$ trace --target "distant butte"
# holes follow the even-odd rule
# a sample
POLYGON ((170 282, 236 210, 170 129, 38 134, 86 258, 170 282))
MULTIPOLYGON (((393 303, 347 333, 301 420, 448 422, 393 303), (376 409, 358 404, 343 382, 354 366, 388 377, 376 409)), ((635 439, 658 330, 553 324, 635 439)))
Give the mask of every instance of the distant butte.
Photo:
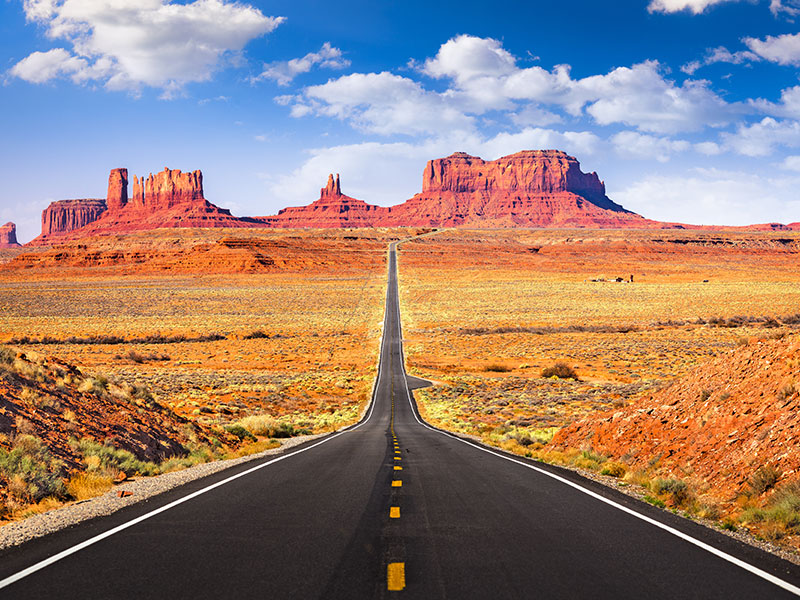
POLYGON ((559 150, 521 151, 489 162, 459 151, 448 157, 429 161, 424 169, 422 192, 402 204, 390 207, 374 206, 342 194, 338 175, 329 177, 328 186, 321 191, 320 199, 307 206, 283 209, 276 216, 256 218, 272 227, 316 227, 415 226, 452 227, 465 226, 488 227, 547 227, 644 228, 661 227, 665 224, 647 220, 615 203, 606 196, 604 184, 595 173, 583 173, 576 159, 559 150))
POLYGON ((13 248, 21 246, 17 241, 16 234, 16 225, 11 221, 0 227, 0 248, 13 248))
POLYGON ((42 234, 29 244, 34 245, 46 245, 60 240, 104 233, 116 233, 163 228, 190 227, 265 227, 263 223, 250 219, 233 217, 229 211, 218 207, 204 199, 202 171, 184 172, 167 168, 156 174, 141 178, 134 176, 132 195, 128 195, 128 171, 124 168, 116 168, 109 173, 107 199, 64 200, 53 202, 42 213, 42 234))
MULTIPOLYGON (((596 173, 583 173, 577 159, 560 150, 526 150, 491 161, 460 152, 428 162, 423 172, 422 191, 403 203, 390 207, 377 206, 343 194, 339 176, 331 174, 318 199, 309 205, 284 208, 276 215, 260 217, 238 217, 204 199, 202 171, 185 172, 167 169, 146 178, 134 176, 132 194, 128 193, 128 171, 122 167, 110 172, 106 199, 63 200, 51 203, 42 213, 42 234, 29 244, 42 245, 89 235, 164 228, 189 227, 349 228, 366 227, 472 227, 478 228, 543 227, 553 228, 715 229, 719 227, 660 222, 647 219, 613 202, 606 194, 605 186, 596 173)), ((741 228, 755 230, 779 230, 800 229, 800 224, 768 223, 741 228)))

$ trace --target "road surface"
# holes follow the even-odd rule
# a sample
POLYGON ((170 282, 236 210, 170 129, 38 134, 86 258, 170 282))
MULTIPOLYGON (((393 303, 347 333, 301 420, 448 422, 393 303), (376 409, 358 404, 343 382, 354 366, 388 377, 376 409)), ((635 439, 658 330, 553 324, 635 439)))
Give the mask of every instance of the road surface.
POLYGON ((756 599, 797 597, 800 568, 705 528, 639 502, 568 472, 481 448, 424 425, 415 412, 404 372, 397 291, 395 248, 391 247, 380 369, 371 410, 357 427, 298 447, 280 457, 242 465, 189 484, 106 517, 99 518, 0 553, 0 598, 131 598, 291 598, 310 599, 407 598, 424 599, 583 598, 756 599))

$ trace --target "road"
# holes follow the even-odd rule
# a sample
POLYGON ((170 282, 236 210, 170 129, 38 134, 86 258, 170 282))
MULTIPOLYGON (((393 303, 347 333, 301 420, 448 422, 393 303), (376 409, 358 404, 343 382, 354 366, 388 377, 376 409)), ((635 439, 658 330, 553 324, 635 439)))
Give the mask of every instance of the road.
POLYGON ((800 569, 787 562, 565 471, 487 450, 424 425, 414 410, 404 370, 398 302, 395 251, 391 248, 380 370, 371 410, 358 426, 296 448, 279 458, 238 466, 117 512, 0 553, 0 598, 271 598, 421 598, 492 599, 513 598, 770 598, 797 597, 800 569))

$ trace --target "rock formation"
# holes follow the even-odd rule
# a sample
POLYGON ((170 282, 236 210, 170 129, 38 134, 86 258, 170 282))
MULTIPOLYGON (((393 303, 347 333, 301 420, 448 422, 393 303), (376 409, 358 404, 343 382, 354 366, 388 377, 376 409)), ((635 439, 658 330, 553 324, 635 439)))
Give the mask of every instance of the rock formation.
POLYGON ((202 173, 199 169, 189 173, 183 173, 179 170, 172 170, 166 168, 155 175, 151 174, 145 179, 134 176, 133 192, 130 200, 132 207, 139 209, 161 210, 185 203, 204 202, 202 173))
POLYGON ((481 227, 657 227, 665 224, 649 221, 611 201, 605 194, 605 186, 595 173, 583 173, 577 160, 563 152, 554 150, 520 152, 491 162, 459 152, 448 157, 429 161, 424 170, 422 192, 404 203, 388 208, 368 204, 341 194, 339 178, 331 175, 318 200, 308 206, 283 209, 276 216, 257 218, 271 227, 363 227, 367 226, 430 227, 474 226, 481 227))
POLYGON ((106 202, 101 199, 71 199, 52 202, 42 213, 42 235, 49 238, 60 236, 81 228, 97 220, 106 210, 106 202))
POLYGON ((126 168, 117 168, 111 170, 109 178, 106 203, 109 210, 115 211, 123 208, 128 203, 128 172, 126 168))
POLYGON ((280 210, 277 216, 258 218, 264 223, 272 227, 303 228, 326 228, 369 227, 380 225, 389 218, 389 209, 364 202, 342 194, 339 175, 330 174, 327 185, 320 192, 320 198, 308 206, 298 207, 290 207, 280 210))
POLYGON ((648 227, 648 221, 610 200, 605 194, 605 186, 595 173, 582 173, 577 159, 557 150, 524 151, 492 161, 487 161, 459 152, 445 158, 429 161, 424 171, 422 192, 403 204, 391 208, 392 220, 414 226, 457 226, 461 225, 547 227, 555 226, 574 227, 648 227))
POLYGON ((18 247, 21 245, 17 242, 16 233, 16 225, 11 221, 0 227, 0 248, 9 248, 18 247))
POLYGON ((188 173, 166 168, 155 175, 151 174, 146 178, 134 176, 133 193, 128 195, 128 171, 124 168, 115 168, 109 174, 107 200, 65 200, 52 203, 42 214, 42 235, 32 241, 31 245, 44 245, 62 238, 82 237, 88 235, 174 227, 264 227, 263 223, 253 219, 233 217, 228 210, 219 208, 204 198, 202 173, 198 170, 188 173))

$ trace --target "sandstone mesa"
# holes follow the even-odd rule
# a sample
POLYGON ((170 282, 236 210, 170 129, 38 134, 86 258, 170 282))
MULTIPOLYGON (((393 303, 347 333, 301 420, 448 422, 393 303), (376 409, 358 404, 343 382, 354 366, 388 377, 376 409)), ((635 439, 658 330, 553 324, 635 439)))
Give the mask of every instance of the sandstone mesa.
MULTIPOLYGON (((117 168, 110 172, 106 199, 61 200, 50 204, 42 213, 42 233, 30 245, 48 245, 60 239, 73 239, 89 235, 177 227, 351 228, 360 227, 489 227, 634 228, 638 229, 681 228, 701 229, 714 227, 652 221, 630 211, 608 198, 604 184, 595 172, 583 173, 577 159, 560 150, 527 150, 489 161, 461 152, 428 161, 423 173, 422 191, 403 203, 389 207, 373 205, 342 193, 339 175, 331 175, 317 200, 308 205, 284 208, 275 215, 258 217, 236 217, 204 198, 202 171, 184 172, 167 168, 154 175, 133 178, 132 193, 128 194, 129 182, 127 169, 117 168)), ((755 230, 800 229, 800 223, 789 224, 768 223, 746 227, 755 230)))

